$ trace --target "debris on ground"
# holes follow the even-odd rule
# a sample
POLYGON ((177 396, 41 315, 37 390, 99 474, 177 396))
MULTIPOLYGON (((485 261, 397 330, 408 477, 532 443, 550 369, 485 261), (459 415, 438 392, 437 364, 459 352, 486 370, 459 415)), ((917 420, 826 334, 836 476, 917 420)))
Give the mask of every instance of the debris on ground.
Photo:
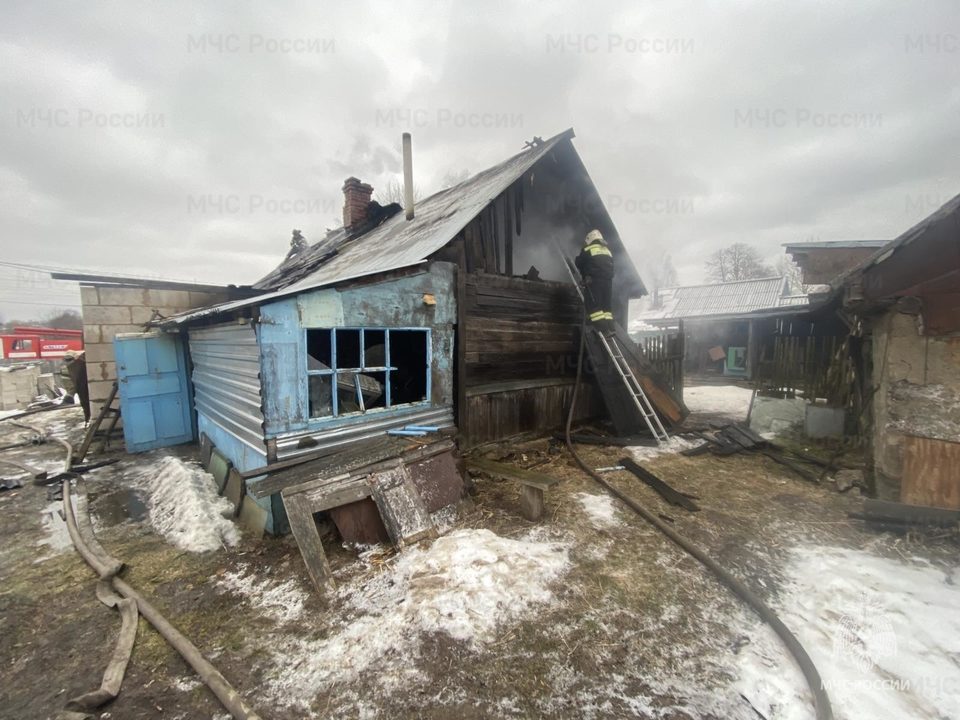
POLYGON ((694 502, 698 497, 675 489, 651 472, 628 458, 624 458, 619 461, 623 467, 657 492, 661 497, 672 505, 678 506, 692 512, 698 512, 701 508, 694 502))
POLYGON ((668 441, 659 445, 647 446, 631 446, 627 448, 634 460, 638 462, 647 461, 662 455, 677 454, 694 446, 698 443, 679 435, 672 435, 668 441))
MULTIPOLYGON (((98 540, 128 563, 131 580, 158 599, 174 621, 271 720, 404 717, 415 707, 427 718, 630 717, 748 720, 811 717, 805 684, 775 636, 702 569, 643 522, 637 521, 544 440, 511 443, 512 462, 561 480, 546 495, 544 520, 534 528, 520 515, 521 484, 482 475, 461 511, 444 513, 443 537, 398 552, 392 547, 346 548, 326 542, 339 591, 313 593, 290 538, 238 538, 237 544, 212 542, 221 552, 185 552, 155 526, 150 496, 158 493, 167 509, 197 482, 200 505, 214 508, 203 523, 220 524, 214 486, 184 453, 155 489, 150 480, 165 455, 150 453, 89 471, 83 478, 98 540), (133 492, 144 502, 143 513, 108 519, 133 492)), ((758 453, 688 456, 674 451, 657 453, 642 465, 671 487, 700 497, 701 513, 675 513, 671 525, 703 547, 766 600, 807 647, 828 685, 838 720, 857 720, 869 710, 877 717, 958 717, 955 698, 960 630, 947 621, 958 581, 955 528, 884 532, 846 515, 864 508, 858 497, 834 492, 833 485, 796 482, 789 469, 758 453), (883 625, 870 625, 873 617, 888 619, 897 643, 895 656, 883 625)), ((95 685, 102 667, 85 659, 104 651, 105 613, 89 596, 90 571, 70 549, 57 502, 46 512, 46 489, 27 482, 21 490, 2 493, 4 519, 0 557, 12 592, 0 595, 0 656, 14 659, 0 668, 0 702, 12 717, 43 720, 75 692, 95 685), (74 628, 69 650, 42 629, 60 623, 74 628), (30 669, 56 666, 56 683, 30 669), (61 527, 65 550, 54 550, 61 527)), ((215 699, 193 682, 179 657, 150 630, 139 638, 124 689, 109 710, 116 717, 224 717, 215 699)), ((661 515, 671 506, 627 471, 610 471, 608 480, 661 515)), ((82 439, 82 422, 73 409, 37 416, 46 431, 82 439)), ((59 473, 63 452, 49 445, 20 448, 17 458, 59 473)), ((581 450, 592 467, 611 466, 624 451, 588 444, 581 450)), ((823 448, 777 440, 789 458, 823 448)))

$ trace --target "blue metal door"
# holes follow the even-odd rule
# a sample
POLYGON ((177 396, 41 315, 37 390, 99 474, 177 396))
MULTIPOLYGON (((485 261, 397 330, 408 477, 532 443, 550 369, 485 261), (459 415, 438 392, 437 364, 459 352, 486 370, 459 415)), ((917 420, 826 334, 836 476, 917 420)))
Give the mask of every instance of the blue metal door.
POLYGON ((160 333, 122 334, 115 337, 114 344, 124 434, 127 452, 140 452, 156 448, 192 442, 195 436, 190 389, 183 346, 179 336, 160 333))

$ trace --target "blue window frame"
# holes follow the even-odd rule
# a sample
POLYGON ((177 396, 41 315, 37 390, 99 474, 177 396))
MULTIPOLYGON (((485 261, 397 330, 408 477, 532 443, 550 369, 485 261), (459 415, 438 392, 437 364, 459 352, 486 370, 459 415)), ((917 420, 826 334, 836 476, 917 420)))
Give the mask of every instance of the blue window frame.
POLYGON ((340 417, 428 402, 431 396, 431 332, 429 328, 334 327, 305 329, 309 416, 311 420, 340 417))

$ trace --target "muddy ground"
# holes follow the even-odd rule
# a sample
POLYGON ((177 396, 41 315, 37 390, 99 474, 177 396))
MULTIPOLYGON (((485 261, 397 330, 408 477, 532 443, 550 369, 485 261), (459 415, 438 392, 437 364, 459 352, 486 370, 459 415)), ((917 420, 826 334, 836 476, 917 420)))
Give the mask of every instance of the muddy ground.
MULTIPOLYGON (((640 519, 621 506, 612 525, 600 526, 585 512, 579 494, 601 495, 598 485, 578 471, 566 452, 545 440, 487 449, 488 455, 563 479, 548 495, 546 521, 534 526, 519 516, 519 487, 479 476, 451 527, 485 528, 505 537, 534 537, 565 543, 572 563, 553 589, 555 600, 532 608, 522 620, 499 627, 497 639, 479 645, 455 641, 441 633, 425 636, 406 660, 411 672, 387 677, 376 662, 345 683, 320 683, 308 702, 296 702, 276 688, 310 674, 312 658, 297 643, 332 638, 352 620, 342 615, 337 594, 315 594, 291 538, 242 539, 237 546, 203 554, 180 551, 151 530, 142 487, 135 482, 140 460, 126 456, 116 465, 89 473, 84 482, 99 540, 111 554, 129 563, 125 577, 167 615, 216 665, 265 718, 418 717, 430 718, 571 717, 757 718, 757 714, 736 688, 736 657, 757 630, 754 618, 714 578, 640 519), (218 580, 238 571, 278 585, 291 582, 304 610, 295 621, 269 616, 256 602, 225 589, 218 580)), ((645 464, 675 487, 698 497, 702 510, 694 514, 668 505, 640 481, 623 472, 609 473, 610 480, 703 547, 760 596, 774 603, 781 588, 783 560, 791 548, 805 543, 860 548, 894 556, 906 553, 945 563, 957 555, 955 535, 911 537, 869 530, 846 514, 859 506, 858 490, 840 495, 829 482, 814 486, 767 458, 749 455, 684 457, 674 454, 655 457, 645 464)), ((27 485, 0 495, 0 717, 25 720, 53 717, 69 698, 98 686, 119 626, 116 614, 96 601, 93 574, 69 545, 45 488, 27 485)), ((102 710, 101 718, 225 718, 223 709, 173 650, 141 619, 133 657, 120 697, 102 710)), ((328 550, 340 587, 361 586, 390 566, 392 551, 380 548, 362 554, 330 543, 328 550)), ((76 409, 31 416, 30 422, 78 442, 83 430, 76 409)), ((15 451, 18 457, 54 470, 63 456, 59 446, 49 444, 15 451)), ((610 466, 625 453, 621 448, 582 447, 583 457, 594 466, 610 466)), ((31 432, 1 422, 0 445, 28 438, 31 432)))

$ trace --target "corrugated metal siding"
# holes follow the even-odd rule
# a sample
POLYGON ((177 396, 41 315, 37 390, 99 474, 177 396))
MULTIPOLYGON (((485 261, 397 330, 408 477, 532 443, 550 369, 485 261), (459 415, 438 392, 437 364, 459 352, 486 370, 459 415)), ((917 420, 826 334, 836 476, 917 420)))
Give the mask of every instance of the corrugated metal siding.
POLYGON ((339 428, 320 431, 306 431, 282 435, 277 438, 277 459, 281 461, 303 454, 312 453, 325 449, 344 448, 355 442, 385 434, 387 430, 399 428, 408 425, 426 425, 446 428, 454 425, 452 407, 447 406, 439 408, 428 408, 400 415, 392 414, 385 414, 379 417, 369 414, 359 423, 339 428), (310 437, 317 442, 300 447, 301 441, 310 437))
POLYGON ((197 411, 232 435, 259 452, 265 452, 260 373, 260 354, 255 331, 250 324, 227 324, 210 327, 190 329, 189 344, 193 368, 192 378, 197 411))
POLYGON ((746 313, 780 307, 785 284, 783 276, 704 285, 665 288, 658 292, 663 306, 643 313, 638 316, 640 320, 670 319, 746 313))

